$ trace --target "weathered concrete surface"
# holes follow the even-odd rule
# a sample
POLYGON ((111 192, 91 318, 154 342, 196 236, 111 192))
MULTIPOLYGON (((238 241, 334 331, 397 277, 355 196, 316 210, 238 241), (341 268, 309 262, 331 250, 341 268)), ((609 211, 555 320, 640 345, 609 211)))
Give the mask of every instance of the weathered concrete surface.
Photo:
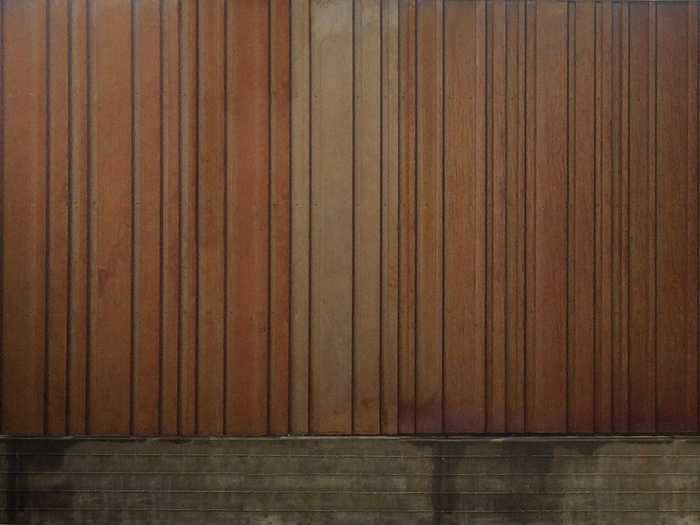
POLYGON ((0 523, 63 524, 101 523, 206 524, 366 523, 379 524, 570 524, 700 524, 700 438, 353 438, 172 439, 0 439, 0 523))

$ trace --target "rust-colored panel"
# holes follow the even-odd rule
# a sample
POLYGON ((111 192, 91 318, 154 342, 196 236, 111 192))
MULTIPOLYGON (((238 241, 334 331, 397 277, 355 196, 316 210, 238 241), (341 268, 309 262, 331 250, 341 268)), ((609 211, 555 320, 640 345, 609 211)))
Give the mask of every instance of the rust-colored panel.
POLYGON ((226 179, 225 128, 225 21, 223 0, 204 0, 198 3, 197 44, 198 48, 197 137, 198 153, 197 160, 197 286, 196 433, 206 435, 216 435, 224 433, 224 410, 225 290, 225 183, 226 179))
POLYGON ((416 261, 415 257, 416 237, 416 81, 416 9, 415 0, 404 0, 399 5, 399 214, 399 392, 398 425, 400 433, 411 433, 415 431, 415 401, 416 392, 415 375, 416 371, 415 342, 416 261))
POLYGON ((160 363, 161 371, 160 382, 160 433, 166 435, 178 434, 179 378, 179 348, 181 331, 179 322, 181 257, 180 250, 180 152, 180 81, 180 13, 178 0, 166 0, 162 5, 162 114, 162 192, 161 196, 162 238, 161 254, 162 288, 161 350, 160 363))
POLYGON ((310 246, 311 218, 310 199, 311 195, 310 180, 311 157, 310 140, 311 123, 310 60, 310 0, 296 0, 291 2, 291 108, 291 208, 291 328, 290 373, 290 431, 302 434, 309 431, 310 320, 310 246))
POLYGON ((71 434, 85 434, 87 430, 87 352, 89 317, 88 308, 88 228, 89 224, 88 205, 88 180, 87 59, 87 0, 70 1, 69 42, 70 46, 69 77, 70 110, 69 115, 70 154, 69 161, 69 251, 70 255, 69 268, 68 343, 68 404, 67 411, 68 427, 67 432, 71 434))
POLYGON ((486 180, 487 220, 487 265, 486 306, 487 310, 486 353, 486 432, 505 432, 506 426, 506 316, 507 312, 506 277, 508 256, 506 223, 509 211, 507 207, 507 108, 506 104, 507 86, 506 40, 508 32, 505 0, 487 2, 487 64, 487 171, 486 180))
POLYGON ((525 240, 525 129, 524 123, 525 107, 524 87, 525 77, 525 5, 519 2, 506 4, 506 41, 506 119, 507 141, 505 150, 507 175, 506 186, 506 268, 507 274, 506 319, 505 391, 506 401, 506 428, 508 432, 523 432, 525 427, 525 240))
POLYGON ((133 15, 132 6, 125 2, 88 2, 88 160, 88 187, 89 209, 88 258, 89 284, 88 408, 87 421, 88 432, 94 434, 121 434, 133 431, 131 424, 133 355, 133 320, 132 316, 134 252, 133 237, 134 188, 133 95, 132 31, 133 15))
POLYGON ((630 432, 653 432, 655 428, 656 373, 655 358, 655 308, 654 304, 655 282, 655 178, 651 130, 655 128, 654 86, 655 32, 655 5, 631 4, 630 9, 630 70, 629 87, 630 91, 629 112, 630 139, 629 150, 629 187, 630 227, 629 231, 630 349, 629 363, 630 369, 630 432))
POLYGON ((595 432, 612 432, 612 408, 613 386, 612 381, 613 311, 612 214, 613 169, 613 87, 613 26, 612 3, 596 4, 596 131, 595 226, 595 272, 596 276, 595 291, 595 374, 596 378, 595 393, 595 432))
POLYGON ((161 267, 162 231, 161 196, 163 175, 162 170, 161 74, 162 42, 160 4, 153 2, 135 2, 133 17, 134 58, 134 169, 134 227, 133 248, 134 252, 133 299, 133 398, 138 401, 138 410, 133 410, 132 423, 134 433, 150 435, 159 433, 160 393, 162 281, 161 267))
POLYGON ((594 432, 594 383, 595 371, 594 348, 595 206, 595 3, 581 3, 571 8, 573 19, 569 26, 571 47, 570 78, 569 169, 568 190, 569 202, 568 247, 569 266, 568 367, 568 430, 572 432, 594 432))
POLYGON ((48 4, 49 82, 48 123, 49 121, 47 223, 48 227, 47 262, 47 309, 46 432, 50 434, 67 434, 67 373, 68 329, 69 242, 69 122, 68 118, 69 102, 68 68, 69 38, 69 2, 65 0, 54 0, 48 4))
POLYGON ((416 432, 441 432, 443 423, 443 237, 443 188, 442 59, 442 39, 443 9, 442 0, 418 1, 417 10, 417 72, 416 205, 416 315, 418 319, 416 326, 416 432))
POLYGON ((657 280, 658 292, 657 313, 657 392, 658 430, 664 432, 693 432, 697 430, 697 267, 697 30, 697 10, 685 4, 668 5, 658 11, 657 26, 657 143, 657 280))
POLYGON ((566 278, 567 220, 566 206, 567 190, 566 177, 567 97, 567 37, 568 3, 537 2, 528 15, 528 24, 534 34, 533 55, 534 82, 529 86, 534 90, 532 107, 528 111, 528 127, 534 128, 528 138, 530 152, 534 157, 528 169, 527 183, 533 194, 529 206, 528 226, 532 249, 528 251, 529 270, 527 283, 530 300, 527 329, 530 334, 527 352, 527 415, 526 430, 534 432, 564 432, 566 428, 566 332, 567 286, 566 278))
POLYGON ((226 434, 264 434, 268 431, 269 311, 269 217, 270 175, 269 154, 270 148, 269 107, 269 13, 266 3, 239 2, 227 5, 227 37, 226 164, 226 329, 226 434))
POLYGON ((311 239, 310 254, 311 296, 310 428, 311 432, 352 433, 353 349, 353 242, 354 161, 353 120, 353 4, 342 0, 312 0, 311 5, 311 200, 311 239))
POLYGON ((270 351, 269 432, 273 434, 284 434, 289 432, 290 414, 289 406, 290 368, 290 340, 291 228, 291 117, 290 62, 291 0, 273 0, 270 5, 270 75, 271 91, 270 124, 271 207, 270 240, 270 351))
POLYGON ((48 172, 47 155, 49 132, 47 125, 47 10, 45 1, 3 2, 2 52, 3 82, 2 104, 3 112, 2 161, 3 188, 2 215, 2 277, 1 284, 3 296, 2 323, 2 432, 16 434, 40 434, 45 432, 45 419, 46 311, 47 248, 46 213, 48 172))
POLYGON ((198 210, 198 156, 199 152, 198 129, 198 100, 199 86, 197 82, 199 62, 198 52, 198 2, 185 2, 180 4, 180 24, 179 46, 181 63, 180 74, 180 98, 178 102, 180 114, 180 217, 180 256, 181 262, 180 285, 180 308, 178 360, 179 364, 178 427, 180 435, 193 435, 196 431, 196 424, 198 328, 197 319, 197 298, 199 285, 198 268, 198 228, 197 224, 198 210))
POLYGON ((353 431, 359 434, 375 434, 380 432, 381 340, 381 162, 381 2, 377 0, 359 0, 354 7, 354 51, 355 55, 354 80, 354 213, 353 253, 354 261, 353 330, 353 431))
POLYGON ((485 183, 485 112, 485 6, 484 2, 462 2, 447 0, 445 4, 445 252, 445 382, 444 389, 445 432, 483 432, 485 428, 485 324, 484 315, 485 287, 485 229, 484 225, 485 183))
POLYGON ((399 257, 399 64, 399 0, 386 0, 381 3, 381 98, 382 121, 381 154, 381 238, 381 375, 381 433, 394 434, 398 432, 398 385, 399 257))

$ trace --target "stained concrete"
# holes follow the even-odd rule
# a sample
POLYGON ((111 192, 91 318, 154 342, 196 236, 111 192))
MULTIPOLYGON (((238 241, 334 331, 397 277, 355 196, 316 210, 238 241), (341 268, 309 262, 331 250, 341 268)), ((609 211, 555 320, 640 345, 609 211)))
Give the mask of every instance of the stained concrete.
POLYGON ((687 437, 587 438, 564 437, 464 438, 284 438, 236 439, 30 439, 0 438, 0 523, 61 524, 106 523, 203 524, 434 524, 700 524, 700 439, 687 437))

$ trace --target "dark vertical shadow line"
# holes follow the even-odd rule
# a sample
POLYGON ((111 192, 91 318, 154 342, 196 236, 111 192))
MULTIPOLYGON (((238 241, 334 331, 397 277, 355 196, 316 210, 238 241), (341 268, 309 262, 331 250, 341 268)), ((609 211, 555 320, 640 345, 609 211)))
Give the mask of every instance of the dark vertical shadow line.
POLYGON ((272 261, 272 221, 273 177, 272 152, 273 148, 272 139, 272 34, 272 9, 274 4, 270 1, 267 5, 267 94, 268 101, 267 114, 267 139, 268 145, 267 149, 268 179, 267 212, 267 264, 268 268, 267 291, 267 388, 266 402, 267 434, 271 432, 271 414, 272 362, 272 292, 273 280, 272 261))
POLYGON ((442 10, 441 15, 441 74, 441 177, 441 282, 442 287, 441 300, 441 413, 441 431, 445 433, 445 321, 445 291, 446 287, 445 268, 446 241, 445 230, 445 217, 446 213, 445 206, 445 124, 446 117, 445 108, 445 92, 446 88, 445 77, 445 67, 446 63, 445 56, 445 19, 446 3, 442 0, 441 5, 442 10))
POLYGON ((414 224, 413 232, 414 236, 413 255, 414 260, 413 275, 414 282, 413 299, 413 313, 414 319, 413 336, 414 340, 413 351, 413 373, 414 377, 413 392, 413 413, 414 423, 413 428, 415 433, 417 429, 418 381, 417 353, 418 355, 418 210, 418 132, 418 98, 419 94, 418 67, 418 43, 419 38, 418 17, 419 6, 418 5, 418 0, 413 1, 414 11, 414 25, 413 29, 414 37, 414 51, 413 55, 414 63, 414 150, 414 188, 413 201, 414 212, 413 216, 414 224))
POLYGON ((566 5, 567 25, 567 107, 566 162, 567 169, 566 186, 566 243, 567 247, 566 278, 566 303, 565 326, 566 349, 565 380, 565 393, 566 399, 564 413, 564 430, 569 433, 570 425, 570 415, 569 410, 571 394, 569 369, 571 356, 571 325, 570 318, 572 310, 571 305, 573 298, 570 282, 571 267, 574 259, 570 258, 571 250, 571 240, 570 236, 571 220, 571 203, 570 196, 572 175, 571 154, 571 148, 574 147, 575 141, 571 141, 571 127, 572 123, 571 112, 571 98, 575 92, 575 83, 572 88, 571 73, 571 44, 574 37, 571 21, 571 5, 568 1, 566 5))
POLYGON ((610 44, 612 52, 609 85, 609 95, 611 100, 609 125, 611 141, 611 155, 610 159, 611 173, 611 192, 609 204, 610 208, 610 225, 611 233, 609 242, 610 264, 610 276, 611 284, 609 292, 611 311, 611 328, 609 336, 610 346, 610 365, 609 369, 610 399, 610 412, 609 417, 610 425, 609 432, 615 428, 615 372, 616 356, 619 360, 620 347, 615 350, 616 321, 620 322, 616 310, 616 302, 615 298, 616 292, 614 285, 615 280, 615 262, 614 258, 616 237, 614 212, 619 210, 613 210, 616 194, 619 187, 619 177, 615 178, 615 153, 614 149, 615 131, 614 125, 616 116, 615 85, 615 69, 621 65, 615 62, 615 13, 614 8, 611 4, 610 11, 610 44))
POLYGON ((395 68, 396 76, 396 104, 397 111, 396 120, 397 128, 395 137, 397 141, 396 160, 396 209, 397 227, 396 238, 397 242, 396 287, 396 297, 397 301, 396 308, 397 319, 396 328, 396 353, 395 357, 396 373, 396 433, 400 434, 400 385, 401 375, 400 371, 401 313, 401 201, 401 111, 402 105, 400 101, 401 95, 401 66, 400 39, 401 18, 400 14, 401 8, 397 0, 395 10, 396 32, 396 48, 395 68))
MULTIPOLYGON (((72 23, 74 2, 70 2, 67 7, 67 89, 67 143, 68 147, 67 164, 67 196, 68 200, 67 213, 67 290, 65 308, 66 306, 66 345, 65 366, 66 380, 64 393, 65 397, 64 412, 65 422, 64 433, 70 433, 71 427, 71 370, 72 362, 71 355, 73 350, 72 335, 72 311, 73 281, 73 232, 74 210, 73 206, 74 198, 73 163, 73 66, 72 62, 73 32, 72 23)), ((0 90, 0 141, 2 141, 2 98, 0 90)), ((2 86, 2 59, 0 55, 0 86, 2 86)), ((0 197, 2 194, 2 169, 0 165, 0 197)), ((2 10, 0 6, 0 35, 2 32, 2 10)), ((0 321, 0 343, 2 342, 2 322, 0 321)), ((0 157, 4 152, 0 142, 0 157)), ((2 308, 0 304, 0 320, 2 320, 2 308)), ((0 277, 2 274, 2 266, 0 261, 0 277)), ((0 41, 0 51, 3 47, 3 42, 0 41)), ((2 377, 2 369, 0 363, 0 377, 2 377)), ((0 221, 0 232, 2 232, 2 225, 0 221)), ((0 293, 0 302, 2 299, 2 293, 0 293)), ((2 428, 2 423, 0 418, 0 428, 2 428)))
MULTIPOLYGON (((700 151, 700 119, 698 113, 700 110, 700 87, 696 82, 696 147, 700 151)), ((700 290, 696 290, 696 331, 696 344, 700 344, 700 290)), ((696 172, 698 175, 698 181, 696 184, 696 208, 700 206, 700 155, 696 155, 696 172)), ((696 40, 696 53, 698 53, 697 62, 700 62, 700 19, 696 19, 696 31, 698 31, 698 40, 696 40)), ((700 263, 700 227, 696 233, 696 257, 699 265, 700 263)), ((699 402, 696 416, 698 419, 698 425, 700 425, 700 404, 699 402)), ((698 367, 698 375, 696 379, 700 385, 700 367, 698 367)))
POLYGON ((223 122, 224 126, 223 151, 223 223, 224 228, 223 237, 223 246, 224 250, 223 257, 224 286, 223 295, 223 358, 224 364, 222 372, 223 396, 223 434, 227 434, 229 428, 228 413, 228 386, 229 380, 228 368, 231 357, 228 350, 229 335, 228 324, 229 294, 229 226, 228 207, 230 178, 229 171, 229 150, 228 146, 229 132, 229 118, 228 95, 230 87, 228 82, 229 68, 228 40, 229 36, 229 2, 225 1, 223 5, 223 24, 224 28, 223 45, 223 59, 224 63, 223 82, 224 99, 223 104, 223 122))
POLYGON ((627 280, 626 284, 627 290, 626 298, 627 302, 627 398, 628 405, 627 416, 627 430, 630 431, 632 423, 631 412, 631 379, 630 352, 631 330, 631 288, 630 284, 631 280, 630 274, 631 250, 631 150, 631 55, 632 51, 631 42, 631 9, 629 5, 625 5, 627 21, 626 27, 627 49, 627 91, 626 95, 627 105, 627 175, 627 244, 626 248, 627 268, 627 280))
POLYGON ((293 125, 292 92, 293 77, 292 72, 292 52, 293 30, 292 15, 293 8, 290 0, 285 0, 287 4, 288 21, 287 62, 286 66, 288 75, 287 95, 288 131, 286 146, 288 150, 288 192, 287 196, 288 204, 288 246, 289 254, 287 268, 288 275, 287 306, 287 320, 288 324, 287 343, 287 433, 291 433, 292 427, 293 398, 292 391, 292 375, 293 359, 292 352, 294 324, 292 319, 293 297, 292 289, 293 249, 293 205, 292 201, 293 189, 293 178, 292 173, 293 159, 292 136, 293 125))
POLYGON ((652 146, 654 149, 654 164, 653 168, 654 174, 654 244, 653 248, 654 252, 654 329, 654 343, 655 389, 655 430, 658 431, 659 409, 658 382, 658 272, 658 176, 657 172, 658 158, 658 43, 658 11, 656 3, 649 5, 653 9, 654 37, 653 47, 654 49, 654 122, 654 143, 652 146))
POLYGON ((379 384, 378 407, 378 428, 380 435, 384 427, 384 419, 383 415, 384 405, 383 395, 384 391, 384 368, 383 364, 384 348, 384 254, 384 227, 385 211, 384 202, 385 184, 384 180, 386 172, 384 164, 384 84, 384 40, 383 36, 384 30, 384 10, 385 4, 380 2, 379 9, 379 134, 379 150, 379 222, 378 226, 379 232, 379 340, 378 373, 379 384))
POLYGON ((160 136, 160 182, 160 220, 159 229, 160 283, 159 290, 160 294, 159 331, 159 370, 158 375, 159 379, 158 390, 158 423, 159 433, 163 435, 163 422, 164 402, 163 387, 165 347, 164 325, 165 307, 165 238, 164 232, 165 224, 165 209, 167 202, 165 194, 165 132, 164 89, 165 85, 164 80, 165 67, 164 62, 164 2, 159 0, 159 78, 160 136))
POLYGON ((91 28, 92 18, 91 1, 85 0, 86 20, 85 24, 86 38, 86 125, 87 129, 86 140, 86 154, 87 158, 86 175, 86 235, 87 239, 86 268, 86 309, 85 316, 86 320, 85 393, 85 434, 91 434, 91 415, 90 410, 92 351, 93 341, 92 312, 93 244, 93 208, 92 204, 93 182, 93 165, 94 156, 92 150, 92 133, 93 129, 92 114, 92 80, 91 75, 92 71, 91 64, 92 33, 91 28))
POLYGON ((355 335, 356 321, 355 309, 356 305, 356 263, 355 259, 356 253, 356 184, 357 186, 356 168, 356 108, 356 1, 352 0, 352 216, 351 220, 352 228, 352 241, 351 246, 352 252, 351 291, 351 353, 350 374, 351 434, 354 434, 355 428, 355 378, 356 339, 355 335))
POLYGON ((195 32, 194 39, 196 48, 194 55, 195 82, 194 97, 195 109, 194 113, 195 127, 194 139, 195 147, 194 163, 195 167, 195 189, 194 193, 195 223, 193 228, 195 240, 195 306, 194 313, 195 317, 194 386, 194 433, 199 434, 199 371, 200 349, 199 339, 200 323, 199 306, 200 300, 200 285, 199 281, 200 267, 200 234, 199 200, 200 154, 199 150, 200 134, 199 116, 200 96, 200 70, 199 66, 200 44, 200 12, 200 0, 195 0, 195 32))
POLYGON ((386 193, 386 184, 387 170, 385 164, 384 146, 389 142, 384 139, 385 120, 384 115, 385 104, 384 97, 385 92, 384 85, 384 69, 385 65, 384 48, 385 42, 384 33, 385 29, 384 22, 384 4, 379 6, 379 96, 380 104, 379 117, 380 121, 379 128, 380 151, 379 170, 380 175, 379 202, 379 245, 380 249, 379 274, 379 360, 379 393, 378 428, 380 434, 384 433, 386 425, 384 414, 385 404, 384 398, 385 380, 384 354, 385 350, 384 338, 385 324, 384 314, 386 309, 384 287, 385 287, 384 262, 386 256, 384 243, 386 223, 388 214, 385 208, 384 198, 386 193))
POLYGON ((135 26, 136 21, 135 0, 130 0, 130 88, 131 144, 130 158, 131 184, 131 286, 130 294, 131 310, 130 343, 130 385, 129 416, 129 433, 133 435, 134 431, 134 403, 137 387, 136 356, 138 340, 136 326, 138 314, 138 304, 136 294, 136 290, 140 283, 138 283, 137 271, 139 267, 136 254, 137 250, 137 242, 140 241, 137 230, 139 222, 139 215, 137 211, 137 193, 141 186, 136 182, 141 174, 140 169, 137 175, 136 158, 137 139, 136 112, 136 76, 139 72, 135 62, 136 58, 135 47, 136 43, 135 26))
POLYGON ((523 120, 522 124, 523 142, 523 168, 523 197, 524 201, 522 218, 523 222, 523 300, 523 369, 522 378, 523 408, 523 432, 528 429, 527 377, 529 348, 528 347, 528 307, 529 301, 528 294, 529 290, 528 273, 528 198, 528 140, 528 45, 529 40, 528 29, 528 4, 521 6, 521 14, 523 18, 522 56, 523 64, 522 80, 523 84, 523 120))
POLYGON ((593 132, 593 145, 594 149, 593 168, 593 199, 594 203, 593 212, 593 238, 594 242, 593 259, 593 348, 593 430, 597 430, 598 424, 598 381, 597 377, 599 344, 598 325, 598 235, 598 202, 599 198, 598 191, 599 160, 600 150, 598 142, 598 127, 599 123, 598 106, 599 83, 598 78, 598 6, 593 5, 593 22, 594 28, 593 33, 594 53, 593 68, 594 72, 593 77, 594 92, 593 101, 593 117, 594 121, 593 132))
POLYGON ((504 160, 504 197, 502 201, 504 206, 504 260, 503 264, 506 284, 504 293, 503 316, 504 344, 503 351, 504 355, 503 388, 503 425, 502 432, 507 432, 509 425, 509 372, 510 337, 509 320, 510 290, 512 286, 509 269, 510 265, 509 220, 509 184, 510 180, 509 159, 509 127, 510 107, 508 94, 509 82, 509 58, 510 52, 509 45, 509 7, 506 2, 503 9, 504 15, 504 71, 504 131, 506 148, 503 154, 504 160))
POLYGON ((484 226, 484 238, 485 242, 484 259, 485 278, 484 299, 483 307, 484 311, 485 334, 483 351, 484 355, 484 414, 483 431, 486 432, 489 428, 489 423, 491 384, 490 377, 492 370, 492 355, 489 349, 492 342, 492 320, 490 316, 492 293, 492 279, 490 266, 492 250, 492 236, 490 230, 492 222, 490 201, 492 183, 490 179, 491 157, 489 149, 492 143, 490 135, 492 131, 493 119, 492 111, 493 97, 489 98, 489 89, 491 80, 490 69, 494 63, 488 59, 492 50, 491 39, 491 31, 489 31, 489 13, 492 4, 485 2, 484 7, 484 143, 484 175, 485 181, 483 198, 485 219, 484 226))
POLYGON ((397 384, 396 399, 397 415, 397 434, 401 434, 401 399, 402 385, 401 358, 402 350, 401 346, 402 310, 402 259, 401 254, 403 246, 402 238, 401 215, 402 165, 402 136, 401 129, 402 121, 401 116, 404 105, 402 98, 401 50, 402 46, 401 31, 401 11, 405 8, 397 1, 396 6, 397 28, 397 91, 398 95, 397 106, 397 139, 398 168, 397 179, 397 232, 398 240, 397 267, 398 271, 397 280, 397 344, 396 362, 397 384))
MULTIPOLYGON (((5 44, 4 29, 4 2, 0 2, 0 234, 3 238, 0 241, 0 288, 3 286, 4 280, 4 260, 5 254, 4 241, 5 182, 4 155, 5 151, 4 136, 5 127, 4 122, 5 114, 4 107, 5 94, 4 69, 5 44)), ((4 345, 4 292, 0 289, 0 347, 4 345)), ((0 392, 4 392, 4 352, 0 352, 0 392)), ((0 399, 0 432, 4 432, 4 404, 0 399)))
POLYGON ((183 377, 182 364, 183 345, 182 340, 184 318, 183 311, 183 237, 183 223, 184 219, 183 204, 184 171, 182 167, 183 156, 182 151, 182 95, 183 57, 182 17, 182 3, 178 0, 177 5, 178 73, 178 88, 177 92, 178 116, 178 147, 177 151, 178 165, 178 284, 178 300, 177 347, 177 405, 176 426, 178 435, 182 435, 182 389, 181 385, 183 377))
POLYGON ((44 350, 43 405, 43 433, 47 434, 49 415, 48 411, 49 399, 48 384, 49 386, 50 344, 49 329, 50 286, 51 268, 50 239, 51 217, 51 176, 52 172, 51 167, 52 158, 51 153, 51 57, 50 47, 51 25, 51 8, 48 0, 45 1, 45 40, 44 45, 46 70, 45 87, 45 115, 46 119, 45 132, 45 200, 45 250, 44 257, 45 261, 44 292, 44 350))
MULTIPOLYGON (((626 152, 625 139, 625 111, 630 99, 624 89, 624 85, 626 73, 625 66, 625 59, 626 55, 624 41, 625 36, 624 31, 626 24, 626 10, 627 4, 620 4, 619 34, 620 64, 619 87, 620 111, 619 120, 620 126, 619 133, 620 137, 619 186, 619 237, 618 241, 619 259, 618 264, 620 276, 619 281, 619 318, 620 378, 623 382, 624 367, 627 360, 627 347, 624 343, 625 335, 623 330, 625 315, 624 273, 625 244, 625 234, 624 227, 627 223, 623 220, 625 213, 623 194, 626 189, 625 184, 625 173, 623 169, 623 162, 626 152), (622 101, 626 101, 625 106, 622 101)), ((623 417, 628 420, 629 416, 629 398, 627 394, 630 385, 623 383, 624 390, 621 394, 624 402, 623 417)), ((628 431, 629 426, 625 426, 624 431, 628 431)))
POLYGON ((308 115, 308 162, 309 166, 308 179, 308 268, 307 276, 308 280, 308 289, 307 306, 308 310, 307 327, 308 338, 307 360, 307 433, 312 433, 313 411, 312 395, 313 391, 313 341, 312 318, 313 311, 312 304, 313 281, 312 274, 313 265, 312 261, 313 239, 312 231, 313 213, 313 157, 312 153, 313 147, 313 76, 312 72, 313 64, 312 35, 313 31, 312 25, 313 21, 312 12, 313 8, 312 1, 308 0, 307 7, 308 39, 307 43, 309 64, 308 71, 308 104, 309 108, 308 115))
MULTIPOLYGON (((532 254, 533 260, 533 292, 536 300, 537 296, 537 251, 536 247, 537 233, 537 161, 538 123, 539 125, 537 109, 538 104, 537 91, 537 67, 538 43, 537 39, 538 29, 538 4, 536 3, 534 9, 533 32, 534 30, 534 55, 533 59, 534 97, 533 96, 534 108, 533 143, 533 165, 535 169, 533 184, 533 205, 536 209, 533 213, 533 241, 534 249, 532 254)), ((535 308, 533 314, 533 350, 537 355, 537 307, 535 299, 535 308)), ((537 366, 533 367, 535 379, 533 387, 537 390, 537 383, 536 379, 537 371, 537 366)))

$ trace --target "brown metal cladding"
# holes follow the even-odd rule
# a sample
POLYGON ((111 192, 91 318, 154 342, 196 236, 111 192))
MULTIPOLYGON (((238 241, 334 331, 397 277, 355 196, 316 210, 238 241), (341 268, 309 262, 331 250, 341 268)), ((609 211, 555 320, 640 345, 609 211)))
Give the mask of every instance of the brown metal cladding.
POLYGON ((18 0, 0 2, 0 432, 7 434, 223 435, 453 433, 675 433, 698 431, 699 229, 699 6, 694 2, 509 0, 18 0))

